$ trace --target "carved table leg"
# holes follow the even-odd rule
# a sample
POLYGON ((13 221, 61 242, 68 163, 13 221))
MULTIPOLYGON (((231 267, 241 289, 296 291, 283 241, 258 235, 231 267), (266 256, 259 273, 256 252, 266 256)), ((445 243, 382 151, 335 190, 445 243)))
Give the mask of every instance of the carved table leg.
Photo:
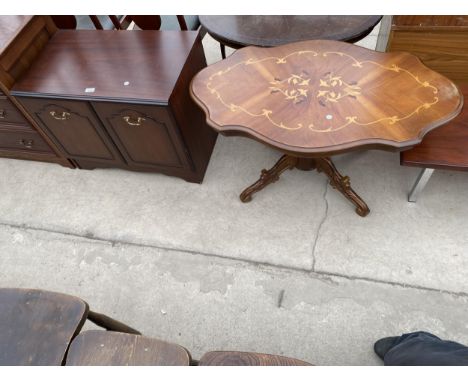
POLYGON ((355 192, 351 187, 350 180, 348 176, 342 176, 338 171, 334 165, 330 158, 316 158, 316 168, 318 172, 323 172, 329 177, 331 186, 339 191, 349 200, 356 206, 356 213, 364 218, 370 211, 367 205, 355 192))
POLYGON ((270 170, 262 169, 260 179, 252 185, 247 188, 241 193, 240 198, 242 202, 246 203, 252 200, 252 195, 266 187, 268 185, 278 180, 281 173, 288 169, 291 169, 295 167, 298 160, 296 157, 289 156, 284 154, 270 170))

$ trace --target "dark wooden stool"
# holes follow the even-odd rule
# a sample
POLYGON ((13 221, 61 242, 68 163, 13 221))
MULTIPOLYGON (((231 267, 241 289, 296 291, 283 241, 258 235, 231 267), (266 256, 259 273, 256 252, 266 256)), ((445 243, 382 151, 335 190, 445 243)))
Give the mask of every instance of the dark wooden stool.
POLYGON ((65 355, 71 341, 79 332, 87 319, 108 330, 116 330, 139 334, 136 330, 106 316, 90 311, 87 303, 79 298, 63 294, 39 290, 0 288, 0 365, 61 365, 64 361, 65 355))
POLYGON ((199 361, 199 366, 312 366, 311 364, 297 359, 274 355, 247 352, 227 351, 213 351, 205 354, 199 361))
POLYGON ((86 331, 78 335, 73 341, 67 356, 66 365, 73 366, 185 366, 189 366, 191 359, 190 355, 186 349, 178 345, 147 337, 123 333, 99 331, 100 330, 93 330, 91 331, 86 331))

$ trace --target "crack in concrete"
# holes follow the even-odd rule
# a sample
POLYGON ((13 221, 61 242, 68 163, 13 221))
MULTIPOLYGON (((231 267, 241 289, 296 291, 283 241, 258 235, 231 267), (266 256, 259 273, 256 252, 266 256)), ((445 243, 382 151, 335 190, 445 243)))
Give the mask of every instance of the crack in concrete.
POLYGON ((316 257, 315 253, 317 244, 322 227, 324 224, 328 216, 329 205, 328 202, 327 197, 329 181, 327 180, 326 179, 325 186, 325 190, 322 196, 325 202, 325 212, 323 217, 321 220, 316 233, 313 244, 312 255, 312 263, 311 272, 315 272, 316 257))
POLYGON ((422 291, 436 292, 450 295, 456 297, 468 298, 468 292, 456 292, 448 290, 428 287, 397 282, 389 281, 385 281, 362 276, 352 276, 336 273, 319 271, 314 273, 316 274, 326 276, 342 278, 352 281, 360 281, 376 283, 405 288, 410 289, 414 289, 422 291))
POLYGON ((283 265, 277 265, 269 263, 245 259, 237 259, 224 256, 217 254, 181 248, 160 246, 152 244, 146 244, 131 242, 120 240, 115 240, 82 234, 58 230, 29 226, 25 224, 17 224, 2 222, 0 222, 0 226, 4 226, 27 231, 48 232, 46 233, 56 234, 73 237, 74 238, 80 239, 84 242, 94 241, 108 244, 114 247, 118 245, 126 246, 132 246, 144 248, 148 248, 186 253, 193 255, 200 255, 215 258, 226 262, 233 261, 239 264, 247 264, 259 267, 272 268, 279 268, 283 270, 287 270, 297 272, 302 272, 306 273, 309 271, 306 271, 301 268, 283 265))
POLYGON ((218 259, 227 263, 234 262, 239 266, 245 267, 249 266, 253 266, 262 270, 275 273, 279 271, 293 273, 301 273, 319 279, 325 279, 333 277, 340 278, 351 281, 359 281, 368 282, 392 286, 423 291, 436 292, 456 297, 468 298, 468 292, 456 292, 448 290, 427 287, 423 286, 390 281, 387 281, 365 277, 357 276, 351 276, 338 273, 319 271, 311 271, 299 268, 271 264, 271 263, 258 262, 250 260, 229 258, 216 254, 206 253, 183 249, 156 246, 156 245, 143 244, 114 240, 115 241, 97 237, 89 238, 85 236, 62 231, 56 231, 49 229, 28 226, 25 224, 13 224, 0 222, 0 226, 4 226, 25 231, 33 231, 44 232, 83 239, 89 242, 95 241, 96 242, 106 243, 112 246, 120 245, 125 246, 131 246, 145 248, 149 248, 186 253, 194 255, 210 257, 218 259))

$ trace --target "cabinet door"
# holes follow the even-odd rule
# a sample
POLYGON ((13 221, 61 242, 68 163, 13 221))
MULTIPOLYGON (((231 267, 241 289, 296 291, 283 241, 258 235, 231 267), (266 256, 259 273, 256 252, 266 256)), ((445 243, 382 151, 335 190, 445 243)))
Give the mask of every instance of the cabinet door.
POLYGON ((177 127, 173 121, 169 111, 164 106, 154 106, 98 102, 94 102, 93 105, 99 117, 106 127, 130 166, 141 168, 190 168, 188 157, 186 153, 185 146, 179 134, 177 127))
POLYGON ((124 162, 105 130, 95 115, 93 110, 87 102, 83 101, 73 101, 31 98, 21 97, 20 100, 31 115, 63 152, 66 157, 74 159, 91 159, 95 161, 120 164, 124 162))

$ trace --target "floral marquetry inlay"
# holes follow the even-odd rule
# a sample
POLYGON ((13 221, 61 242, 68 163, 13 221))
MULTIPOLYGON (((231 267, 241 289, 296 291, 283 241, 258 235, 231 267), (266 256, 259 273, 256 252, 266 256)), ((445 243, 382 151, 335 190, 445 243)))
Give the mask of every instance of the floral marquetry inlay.
POLYGON ((293 74, 286 79, 282 80, 276 78, 270 82, 271 86, 270 87, 272 94, 278 92, 283 94, 287 100, 291 100, 295 103, 299 103, 303 101, 307 98, 308 94, 308 90, 310 79, 311 78, 307 78, 307 73, 305 72, 299 75, 293 74))
POLYGON ((323 101, 338 102, 342 98, 347 96, 355 98, 361 94, 361 88, 357 84, 357 82, 349 83, 349 84, 342 80, 342 77, 333 75, 333 73, 327 73, 324 78, 320 79, 320 88, 317 94, 317 98, 324 98, 319 101, 323 107, 323 101))
POLYGON ((228 58, 205 69, 196 76, 192 84, 194 99, 208 109, 209 121, 216 126, 237 126, 250 129, 260 135, 273 135, 276 128, 283 142, 296 145, 319 134, 337 133, 345 129, 347 133, 339 138, 319 138, 326 143, 333 144, 340 139, 353 141, 353 134, 357 134, 358 139, 384 139, 392 141, 416 140, 420 137, 419 131, 426 128, 444 116, 447 108, 453 113, 458 112, 461 101, 456 87, 447 79, 426 67, 413 56, 406 54, 388 54, 371 51, 349 44, 331 41, 309 41, 269 48, 243 48, 228 58), (278 131, 293 133, 290 138, 278 131))
MULTIPOLYGON (((356 82, 350 83, 349 84, 344 81, 341 76, 336 76, 331 73, 326 73, 323 78, 319 79, 320 87, 316 96, 318 98, 324 98, 319 101, 323 106, 323 101, 337 102, 342 98, 348 96, 356 98, 360 93, 361 89, 356 82)), ((300 74, 293 74, 283 80, 276 78, 270 82, 271 86, 270 85, 271 94, 279 92, 284 95, 286 100, 290 100, 296 104, 302 102, 308 97, 310 84, 311 79, 306 71, 300 74)))
MULTIPOLYGON (((296 130, 306 127, 317 132, 328 132, 341 129, 351 125, 370 125, 376 123, 386 122, 389 124, 393 124, 403 119, 409 118, 422 110, 429 108, 438 102, 437 89, 430 82, 421 80, 411 72, 394 64, 387 66, 371 60, 360 61, 350 55, 340 52, 295 51, 283 57, 268 57, 258 60, 250 58, 211 76, 207 84, 208 90, 217 96, 218 100, 233 112, 242 112, 254 117, 263 117, 275 126, 287 130, 296 130), (340 125, 328 124, 324 126, 319 122, 312 120, 304 120, 292 125, 276 118, 276 114, 266 101, 260 113, 250 110, 239 104, 228 102, 225 96, 217 90, 215 83, 229 73, 244 66, 260 66, 266 61, 271 60, 278 66, 289 63, 288 61, 304 55, 311 56, 325 61, 334 55, 342 57, 347 64, 365 71, 364 74, 369 71, 369 66, 373 66, 382 71, 388 71, 407 75, 409 80, 415 81, 417 85, 430 89, 431 95, 428 100, 417 105, 408 113, 397 115, 390 115, 367 121, 360 120, 357 115, 346 115, 340 125)), ((300 74, 289 74, 287 78, 281 79, 276 76, 264 85, 269 89, 271 94, 278 93, 284 96, 285 100, 298 104, 306 100, 311 90, 316 89, 316 96, 319 105, 323 106, 327 102, 335 103, 345 97, 356 99, 364 90, 357 85, 358 81, 354 80, 344 81, 343 76, 332 72, 327 72, 316 78, 311 85, 311 76, 304 68, 300 74)))

